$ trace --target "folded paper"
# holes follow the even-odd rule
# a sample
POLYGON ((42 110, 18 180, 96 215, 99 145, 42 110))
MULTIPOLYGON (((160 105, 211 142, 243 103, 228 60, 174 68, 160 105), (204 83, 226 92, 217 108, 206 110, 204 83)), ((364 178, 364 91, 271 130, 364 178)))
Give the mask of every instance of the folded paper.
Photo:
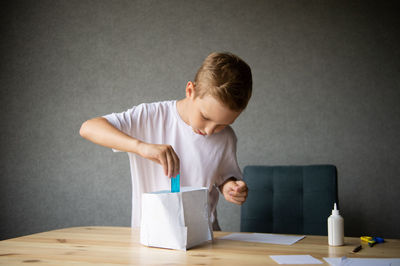
POLYGON ((184 250, 188 249, 212 239, 212 234, 208 201, 208 188, 181 187, 180 192, 172 193, 169 191, 160 191, 142 194, 142 211, 140 235, 140 240, 141 244, 148 246, 175 249, 184 250))

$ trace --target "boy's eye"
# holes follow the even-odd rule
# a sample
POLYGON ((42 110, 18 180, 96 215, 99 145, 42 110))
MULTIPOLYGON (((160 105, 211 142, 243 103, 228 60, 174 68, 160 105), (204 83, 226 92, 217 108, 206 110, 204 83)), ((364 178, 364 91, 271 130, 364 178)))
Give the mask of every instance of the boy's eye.
POLYGON ((203 120, 206 120, 210 120, 202 115, 201 116, 203 120))

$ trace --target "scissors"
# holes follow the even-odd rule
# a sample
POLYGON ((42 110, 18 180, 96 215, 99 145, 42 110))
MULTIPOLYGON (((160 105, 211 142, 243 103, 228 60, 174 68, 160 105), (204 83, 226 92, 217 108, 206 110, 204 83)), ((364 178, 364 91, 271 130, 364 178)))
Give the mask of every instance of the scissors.
POLYGON ((360 237, 360 238, 362 242, 364 242, 368 243, 369 246, 372 247, 376 244, 379 243, 383 243, 384 241, 384 239, 380 237, 363 236, 360 237))

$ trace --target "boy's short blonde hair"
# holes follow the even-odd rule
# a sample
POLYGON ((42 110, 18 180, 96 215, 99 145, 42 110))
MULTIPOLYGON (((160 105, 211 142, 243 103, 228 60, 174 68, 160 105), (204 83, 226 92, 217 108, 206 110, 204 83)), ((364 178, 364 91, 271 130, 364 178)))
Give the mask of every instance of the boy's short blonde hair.
POLYGON ((195 96, 201 98, 207 94, 214 97, 232 110, 237 111, 241 111, 245 109, 252 93, 252 77, 251 70, 247 63, 237 56, 231 53, 225 52, 221 53, 213 52, 204 60, 195 77, 195 96))

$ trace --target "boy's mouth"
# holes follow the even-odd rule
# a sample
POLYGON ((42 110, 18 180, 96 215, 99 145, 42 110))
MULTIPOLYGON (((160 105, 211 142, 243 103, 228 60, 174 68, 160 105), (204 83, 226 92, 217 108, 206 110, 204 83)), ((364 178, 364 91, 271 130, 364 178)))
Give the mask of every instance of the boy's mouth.
POLYGON ((206 134, 197 129, 194 129, 194 131, 196 134, 203 135, 203 136, 206 135, 206 134))

